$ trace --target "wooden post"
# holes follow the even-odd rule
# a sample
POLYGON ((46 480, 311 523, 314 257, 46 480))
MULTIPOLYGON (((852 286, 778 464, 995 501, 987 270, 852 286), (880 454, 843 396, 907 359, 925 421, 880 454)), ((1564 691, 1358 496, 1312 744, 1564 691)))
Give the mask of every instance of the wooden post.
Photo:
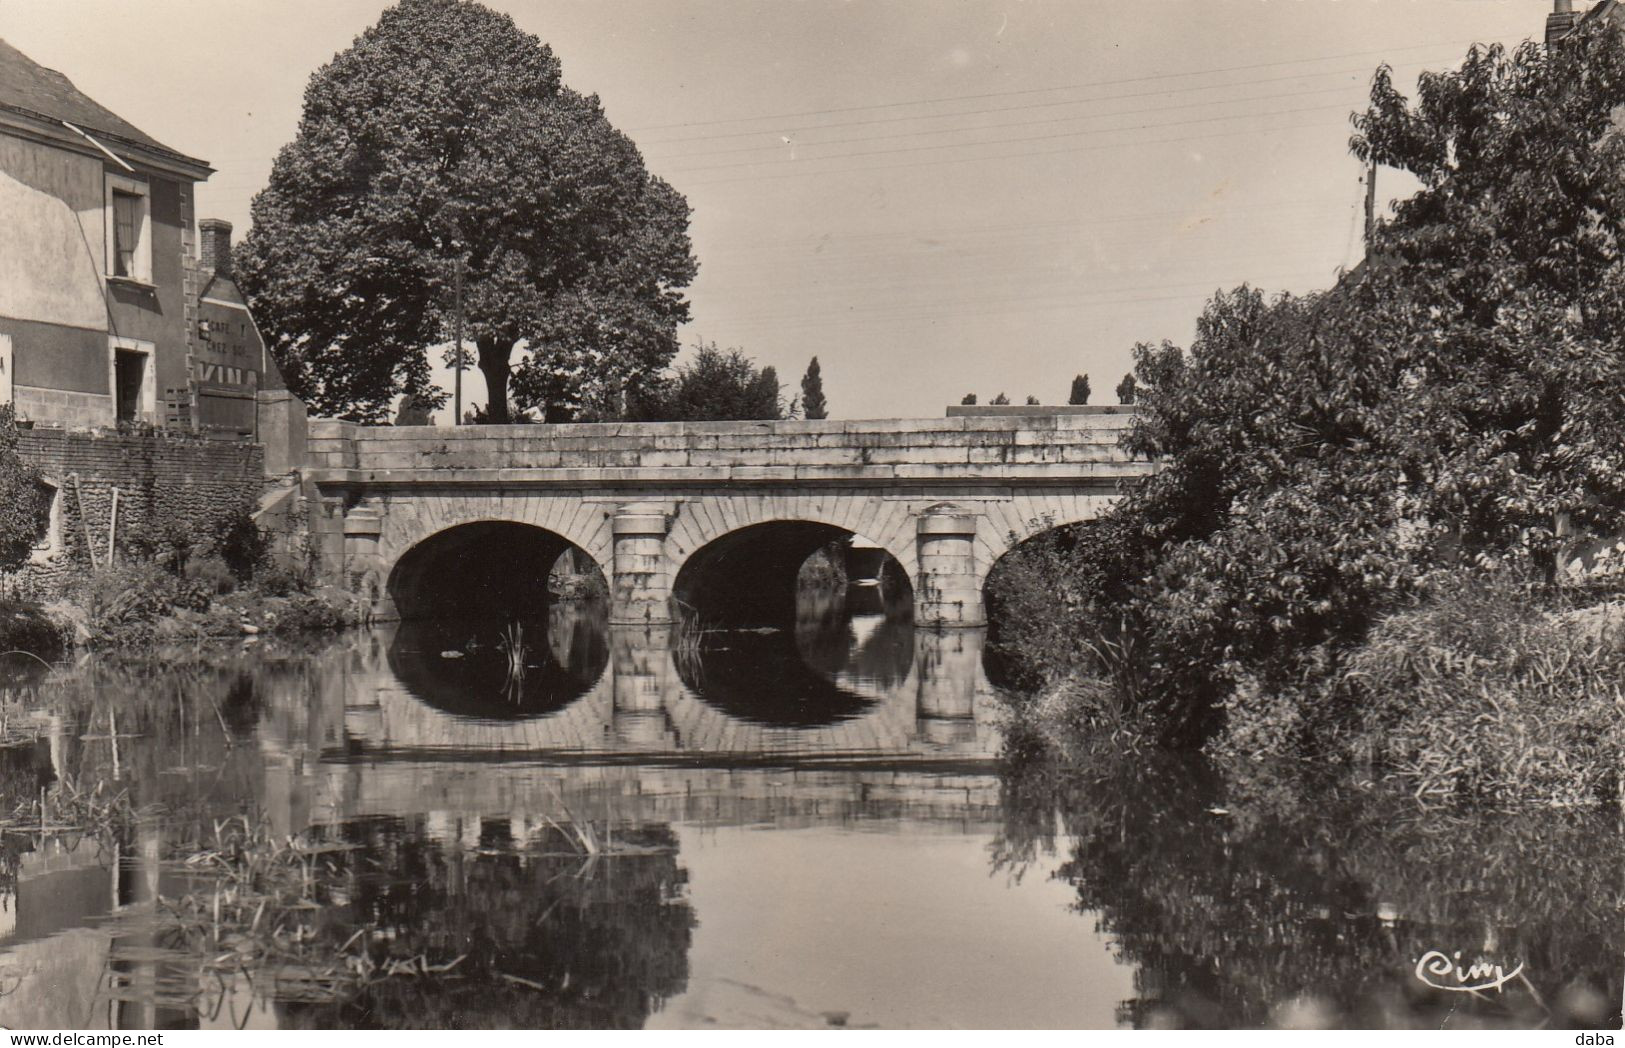
POLYGON ((70 475, 74 483, 75 496, 81 521, 81 526, 86 552, 90 559, 93 569, 99 567, 83 499, 81 486, 78 474, 75 472, 70 475))
POLYGON ((110 515, 107 561, 110 566, 116 563, 116 537, 120 492, 118 486, 113 486, 112 491, 112 503, 110 515))

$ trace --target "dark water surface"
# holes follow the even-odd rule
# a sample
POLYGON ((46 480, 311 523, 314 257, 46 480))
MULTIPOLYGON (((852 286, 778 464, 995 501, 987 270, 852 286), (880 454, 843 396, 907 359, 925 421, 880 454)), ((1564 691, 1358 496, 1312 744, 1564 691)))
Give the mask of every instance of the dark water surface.
POLYGON ((1625 857, 1617 815, 1432 813, 1376 790, 1225 777, 1188 765, 1106 758, 1084 770, 1054 770, 1005 745, 977 631, 932 634, 834 599, 806 604, 794 630, 688 637, 606 628, 601 608, 564 605, 527 624, 413 623, 295 647, 255 644, 140 663, 95 656, 54 669, 0 668, 0 811, 47 796, 47 826, 12 824, 0 848, 0 1024, 9 1027, 596 1027, 1598 1026, 1618 1026, 1625 955, 1625 857), (125 814, 95 826, 109 797, 125 814))

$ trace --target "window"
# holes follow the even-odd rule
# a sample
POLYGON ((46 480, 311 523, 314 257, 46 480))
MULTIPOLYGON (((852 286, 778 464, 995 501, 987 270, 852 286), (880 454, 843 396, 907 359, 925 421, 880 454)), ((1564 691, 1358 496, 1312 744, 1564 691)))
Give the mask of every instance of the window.
POLYGON ((151 281, 150 214, 148 184, 110 172, 106 177, 106 273, 111 277, 146 283, 151 281))
POLYGON ((140 233, 140 212, 142 200, 138 195, 114 190, 112 195, 114 240, 113 261, 113 275, 133 278, 135 270, 135 259, 140 233))

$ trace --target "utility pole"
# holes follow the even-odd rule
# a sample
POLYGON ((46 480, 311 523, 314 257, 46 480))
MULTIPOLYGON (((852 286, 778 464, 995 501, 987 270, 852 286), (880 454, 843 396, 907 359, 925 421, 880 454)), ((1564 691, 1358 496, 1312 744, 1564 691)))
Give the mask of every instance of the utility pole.
POLYGON ((1365 179, 1365 228, 1364 232, 1365 258, 1369 261, 1371 254, 1375 228, 1375 198, 1376 163, 1373 159, 1368 166, 1365 179))
POLYGON ((453 425, 461 425, 463 420, 462 403, 463 344, 462 330, 463 318, 462 299, 463 277, 463 259, 460 254, 456 261, 454 281, 454 335, 455 341, 454 416, 453 425))

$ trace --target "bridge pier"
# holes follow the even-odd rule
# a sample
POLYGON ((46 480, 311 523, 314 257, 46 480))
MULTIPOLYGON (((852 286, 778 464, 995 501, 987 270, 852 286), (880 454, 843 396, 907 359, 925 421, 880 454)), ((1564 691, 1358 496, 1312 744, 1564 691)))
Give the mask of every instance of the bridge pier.
POLYGON ((649 748, 668 746, 673 743, 665 707, 666 698, 677 686, 669 649, 669 630, 661 627, 649 630, 619 627, 611 630, 610 638, 612 687, 611 692, 611 728, 616 739, 624 744, 649 748))
POLYGON ((920 631, 915 635, 916 699, 916 725, 922 737, 938 745, 973 743, 977 737, 976 698, 986 678, 981 665, 986 632, 967 628, 950 632, 920 631))
POLYGON ((976 517, 951 506, 935 506, 922 512, 917 519, 918 574, 915 583, 915 626, 931 628, 984 626, 986 621, 979 576, 975 564, 976 517))
POLYGON ((672 582, 664 547, 670 519, 660 507, 646 504, 632 504, 619 508, 612 519, 612 564, 610 622, 611 626, 644 626, 672 623, 671 602, 672 582))

